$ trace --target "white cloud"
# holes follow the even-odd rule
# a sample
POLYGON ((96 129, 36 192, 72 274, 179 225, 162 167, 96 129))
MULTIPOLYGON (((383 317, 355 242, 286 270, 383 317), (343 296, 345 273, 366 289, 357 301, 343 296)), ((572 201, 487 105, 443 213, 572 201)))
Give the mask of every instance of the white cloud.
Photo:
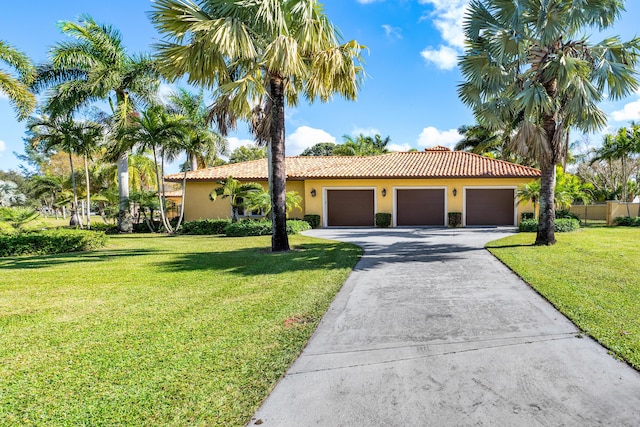
POLYGON ((402 39, 401 28, 392 26, 387 24, 382 25, 382 27, 385 31, 387 38, 392 39, 402 39))
POLYGON ((367 128, 359 128, 357 127, 352 130, 351 135, 354 136, 362 135, 366 137, 372 137, 376 135, 381 135, 381 133, 379 129, 371 127, 367 128))
POLYGON ((625 105, 622 110, 615 111, 611 113, 611 116, 614 121, 619 122, 635 120, 640 120, 640 100, 636 100, 625 105))
POLYGON ((286 155, 291 156, 300 154, 303 150, 321 142, 330 142, 335 143, 337 139, 325 131, 320 129, 316 129, 306 126, 300 126, 291 134, 286 139, 286 155))
POLYGON ((460 52, 448 46, 441 45, 438 49, 434 49, 430 47, 425 49, 421 52, 421 56, 426 60, 435 64, 439 69, 446 70, 450 70, 454 68, 457 64, 457 58, 460 52))
POLYGON ((412 148, 413 148, 410 144, 404 143, 406 144, 396 144, 392 143, 387 146, 390 152, 391 151, 404 152, 408 151, 412 148))
POLYGON ((228 152, 230 153, 240 146, 254 146, 256 145, 254 140, 250 139, 240 139, 236 137, 229 137, 227 138, 228 144, 228 152))
POLYGON ((6 145, 4 141, 0 140, 0 153, 4 152, 6 149, 6 145))
POLYGON ((445 131, 441 131, 433 127, 428 127, 423 129, 423 130, 419 136, 417 142, 418 146, 428 148, 438 146, 443 146, 451 148, 463 138, 456 129, 452 129, 445 131))
POLYGON ((172 93, 176 91, 176 88, 172 85, 167 84, 165 83, 161 83, 158 89, 158 98, 159 96, 161 102, 163 103, 167 103, 168 102, 168 98, 172 93))
POLYGON ((457 63, 457 56, 461 54, 464 46, 463 19, 468 6, 468 0, 420 0, 419 3, 432 6, 433 10, 430 14, 423 16, 422 20, 431 20, 436 29, 438 30, 444 43, 437 49, 430 47, 423 50, 421 54, 426 61, 435 63, 440 69, 449 70, 454 68, 457 63))
POLYGON ((0 90, 0 99, 8 99, 8 95, 1 89, 0 90))

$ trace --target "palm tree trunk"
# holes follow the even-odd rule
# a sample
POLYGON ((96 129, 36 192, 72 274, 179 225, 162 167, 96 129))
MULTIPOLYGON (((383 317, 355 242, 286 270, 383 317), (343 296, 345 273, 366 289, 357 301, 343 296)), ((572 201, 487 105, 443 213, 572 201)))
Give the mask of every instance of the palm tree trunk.
POLYGON ((86 181, 86 191, 87 213, 87 222, 86 220, 87 229, 90 229, 91 223, 90 214, 91 216, 90 203, 90 185, 89 178, 88 163, 87 156, 84 156, 85 177, 86 181))
POLYGON ((272 252, 284 252, 290 250, 286 228, 286 181, 285 158, 285 121, 284 98, 284 86, 282 78, 275 76, 271 76, 270 83, 270 90, 273 102, 273 106, 271 112, 272 118, 270 132, 270 142, 271 160, 269 164, 270 174, 272 177, 272 191, 271 195, 272 211, 272 252))
POLYGON ((197 157, 194 152, 189 155, 190 165, 190 169, 191 171, 195 171, 198 170, 198 164, 197 157))
POLYGON ((118 171, 119 199, 118 230, 122 233, 131 233, 133 230, 133 223, 130 211, 129 196, 129 183, 128 160, 128 151, 122 154, 118 159, 117 165, 118 171))
POLYGON ((157 158, 157 153, 155 145, 153 147, 153 154, 155 166, 157 182, 157 188, 159 203, 159 207, 161 218, 162 223, 168 233, 172 233, 173 230, 170 227, 167 220, 163 204, 163 195, 162 182, 160 178, 160 169, 157 158))
POLYGON ((76 180, 74 171, 73 166, 72 153, 73 152, 69 151, 69 156, 71 173, 73 193, 73 204, 70 217, 70 221, 69 225, 82 228, 82 225, 79 219, 78 214, 78 204, 77 191, 76 180))
POLYGON ((555 165, 551 162, 546 162, 542 169, 541 183, 539 204, 540 206, 540 212, 537 235, 535 245, 551 245, 556 243, 554 227, 555 218, 554 192, 556 180, 556 172, 555 165))
POLYGON ((180 229, 181 224, 183 220, 184 214, 184 207, 186 188, 187 171, 185 170, 183 174, 182 188, 182 192, 180 210, 179 218, 176 227, 176 231, 180 229))

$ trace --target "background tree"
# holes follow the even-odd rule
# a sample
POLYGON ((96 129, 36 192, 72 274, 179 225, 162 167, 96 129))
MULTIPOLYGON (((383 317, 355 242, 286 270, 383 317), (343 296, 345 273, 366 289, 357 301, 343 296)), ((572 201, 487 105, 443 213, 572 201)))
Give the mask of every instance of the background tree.
POLYGON ((5 206, 5 207, 17 205, 22 205, 26 200, 26 196, 19 192, 18 186, 15 182, 11 181, 6 181, 0 180, 0 206, 5 206))
POLYGON ((0 62, 5 63, 18 74, 17 79, 11 72, 0 69, 0 93, 6 94, 16 111, 19 120, 26 119, 35 109, 36 103, 36 99, 29 89, 29 85, 32 84, 36 74, 36 70, 28 56, 1 40, 0 41, 0 62))
POLYGON ((388 153, 387 146, 391 141, 389 136, 383 138, 377 134, 373 137, 360 134, 354 137, 350 135, 343 135, 344 143, 337 146, 333 149, 333 155, 342 156, 370 156, 388 153))
POLYGON ((300 155, 303 156, 329 156, 333 155, 334 149, 338 146, 334 143, 330 142, 322 142, 314 145, 305 149, 300 155))
MULTIPOLYGON (((78 22, 64 21, 60 23, 61 32, 72 40, 58 43, 50 50, 50 63, 38 67, 38 76, 33 87, 38 91, 50 89, 47 93, 46 110, 54 112, 70 113, 95 101, 105 100, 109 103, 113 117, 111 123, 114 130, 128 124, 137 106, 146 102, 157 92, 159 81, 154 61, 149 56, 129 54, 123 45, 120 32, 111 26, 98 24, 89 15, 83 15, 78 22)), ((133 230, 129 210, 129 195, 128 156, 130 148, 115 138, 112 153, 118 164, 118 177, 120 196, 118 227, 121 232, 129 232, 133 230)))
POLYGON ((269 144, 269 170, 273 228, 272 251, 289 251, 289 245, 286 230, 285 105, 295 106, 301 93, 311 102, 316 99, 328 102, 336 92, 348 99, 355 99, 363 73, 362 67, 358 64, 362 47, 354 40, 341 45, 339 33, 326 16, 317 0, 282 1, 278 0, 205 0, 198 4, 176 0, 158 0, 153 5, 152 21, 167 40, 157 46, 162 69, 173 79, 188 73, 188 82, 216 89, 213 115, 223 136, 239 119, 249 121, 258 142, 269 144))
POLYGON ((554 192, 556 177, 556 165, 561 163, 564 155, 567 133, 572 127, 584 132, 591 132, 601 129, 606 123, 606 115, 596 106, 605 94, 612 100, 622 99, 638 87, 635 70, 640 46, 640 38, 622 43, 618 37, 612 37, 593 45, 582 32, 594 28, 600 30, 610 28, 624 10, 622 2, 606 0, 579 2, 568 0, 525 0, 517 2, 494 0, 474 0, 470 4, 464 23, 466 50, 460 61, 461 70, 465 80, 458 90, 461 100, 473 109, 478 123, 492 130, 504 129, 509 123, 515 123, 514 146, 519 155, 534 158, 542 169, 540 204, 540 216, 536 244, 547 245, 555 243, 554 226, 555 213, 554 192))
POLYGON ((226 139, 214 131, 210 125, 208 118, 208 111, 204 101, 204 94, 202 89, 198 94, 194 94, 182 88, 180 88, 169 96, 169 111, 181 115, 185 124, 181 138, 172 139, 173 143, 166 147, 165 151, 170 159, 174 159, 180 154, 185 153, 189 167, 183 169, 182 194, 179 217, 176 230, 180 228, 184 215, 184 210, 186 191, 186 180, 188 170, 194 171, 200 168, 213 164, 218 160, 220 155, 227 154, 228 144, 226 139))
POLYGON ((237 163, 267 158, 267 151, 265 147, 243 145, 238 147, 231 152, 229 159, 229 163, 237 163))
POLYGON ((615 135, 605 135, 602 147, 597 152, 591 163, 603 160, 610 162, 616 160, 620 162, 622 177, 623 181, 620 186, 622 199, 626 203, 628 216, 631 216, 630 211, 629 202, 633 199, 629 195, 630 179, 632 175, 637 174, 638 170, 638 166, 635 158, 635 154, 640 152, 640 126, 632 124, 631 128, 624 127, 619 129, 615 135))

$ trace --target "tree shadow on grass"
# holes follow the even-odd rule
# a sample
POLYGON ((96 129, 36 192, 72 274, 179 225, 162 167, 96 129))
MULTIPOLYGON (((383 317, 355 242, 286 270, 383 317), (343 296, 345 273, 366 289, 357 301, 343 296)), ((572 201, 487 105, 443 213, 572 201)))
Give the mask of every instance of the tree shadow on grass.
POLYGON ((530 243, 528 244, 518 244, 498 245, 488 245, 487 244, 486 249, 490 250, 491 249, 504 249, 508 248, 529 247, 536 247, 535 243, 530 243))
POLYGON ((70 265, 84 263, 91 263, 109 261, 119 258, 128 258, 137 257, 159 252, 158 250, 144 249, 136 249, 135 251, 129 250, 104 250, 93 252, 74 252, 61 254, 45 255, 36 255, 6 259, 0 258, 0 270, 35 269, 50 267, 65 264, 70 265))
POLYGON ((188 272, 199 271, 206 272, 225 271, 223 272, 249 276, 278 274, 286 272, 309 270, 323 270, 353 268, 363 250, 354 245, 339 243, 333 244, 304 244, 293 247, 289 253, 271 253, 268 248, 260 247, 246 248, 229 251, 187 252, 177 255, 173 261, 155 264, 158 268, 171 272, 188 272))

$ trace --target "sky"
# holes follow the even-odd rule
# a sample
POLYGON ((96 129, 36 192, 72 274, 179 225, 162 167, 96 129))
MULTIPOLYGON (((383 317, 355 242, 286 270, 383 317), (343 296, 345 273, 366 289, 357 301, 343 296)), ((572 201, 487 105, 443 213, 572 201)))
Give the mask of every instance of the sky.
MULTIPOLYGON (((324 0, 325 12, 341 31, 345 41, 354 39, 368 48, 364 55, 367 77, 356 101, 346 101, 338 97, 327 103, 316 102, 309 105, 303 98, 297 106, 286 110, 286 155, 296 155, 318 142, 343 142, 343 135, 372 135, 391 136, 391 150, 403 151, 413 148, 421 149, 438 145, 452 147, 460 138, 456 128, 475 123, 471 111, 458 99, 456 89, 463 79, 456 64, 463 47, 462 20, 469 0, 324 0)), ((119 28, 128 53, 152 52, 159 36, 147 17, 152 5, 152 0, 33 0, 5 2, 0 19, 0 38, 29 55, 36 64, 46 61, 49 48, 65 39, 56 25, 60 20, 76 20, 81 14, 90 14, 96 21, 119 28)), ((13 152, 23 153, 24 123, 18 122, 6 96, 0 91, 0 170, 17 170, 20 163, 13 152)), ((627 125, 630 120, 640 120, 640 91, 624 100, 599 104, 609 117, 608 131, 627 125)), ((640 10, 640 0, 626 1, 626 11, 621 19, 607 35, 616 34, 627 40, 635 37, 640 10)), ((239 124, 237 132, 228 135, 230 148, 253 143, 245 125, 239 124)), ((589 137, 590 144, 598 145, 602 138, 601 134, 589 137)), ((592 41, 599 41, 606 35, 591 34, 592 41)), ((164 85, 161 90, 170 91, 172 87, 164 85)), ((8 70, 4 63, 0 63, 0 69, 8 70)), ((178 171, 176 163, 169 171, 178 171)))

